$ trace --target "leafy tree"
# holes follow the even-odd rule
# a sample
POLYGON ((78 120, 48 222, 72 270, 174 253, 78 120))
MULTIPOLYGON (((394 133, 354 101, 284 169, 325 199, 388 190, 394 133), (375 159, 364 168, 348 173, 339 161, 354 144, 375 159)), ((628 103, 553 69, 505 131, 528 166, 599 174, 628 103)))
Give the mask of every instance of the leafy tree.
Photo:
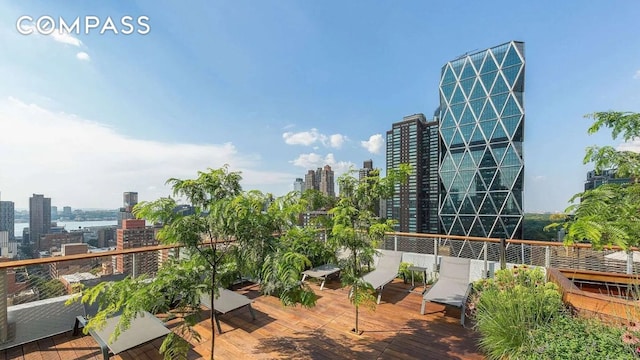
POLYGON ((343 284, 349 287, 350 299, 355 308, 355 326, 352 331, 359 335, 359 306, 365 306, 375 309, 375 289, 362 279, 362 269, 361 264, 368 263, 372 260, 377 243, 384 238, 386 232, 393 231, 393 220, 380 220, 373 211, 377 202, 381 199, 391 198, 397 183, 405 181, 411 170, 410 166, 402 164, 398 170, 390 170, 386 178, 381 178, 377 170, 371 172, 369 176, 361 181, 357 179, 350 173, 342 175, 338 180, 341 191, 340 197, 335 207, 329 211, 333 216, 333 224, 330 240, 335 248, 344 248, 349 255, 345 262, 341 265, 342 269, 341 274, 343 284))
MULTIPOLYGON (((249 274, 260 282, 265 292, 276 291, 285 304, 301 303, 307 307, 315 304, 315 295, 308 287, 300 286, 299 275, 308 261, 305 256, 285 250, 278 246, 277 236, 295 224, 295 217, 301 206, 292 194, 274 200, 272 195, 254 191, 243 192, 240 185, 241 173, 231 172, 225 167, 198 173, 198 178, 184 180, 172 178, 167 181, 172 186, 174 195, 184 198, 194 209, 192 214, 176 211, 177 203, 173 198, 161 198, 155 201, 139 203, 134 210, 136 216, 164 226, 158 233, 158 239, 164 244, 182 245, 180 255, 165 263, 152 281, 142 278, 130 278, 114 283, 103 283, 85 292, 82 298, 84 302, 99 302, 100 313, 90 320, 87 328, 100 327, 109 315, 122 311, 121 321, 112 337, 118 337, 140 310, 167 314, 178 320, 177 330, 168 335, 160 350, 166 358, 185 358, 189 347, 188 338, 199 339, 199 334, 193 329, 198 320, 201 293, 209 293, 213 304, 220 288, 229 286, 240 274, 249 274), (294 283, 292 275, 295 271, 297 277, 294 283)), ((215 346, 215 311, 209 320, 212 331, 210 359, 213 359, 215 346)))
MULTIPOLYGON (((595 171, 600 172, 607 169, 613 169, 619 177, 633 177, 634 181, 630 184, 606 184, 593 189, 574 195, 569 202, 580 201, 571 205, 565 211, 565 222, 557 222, 548 226, 547 229, 558 227, 564 228, 566 232, 565 243, 572 244, 576 242, 587 241, 593 244, 594 248, 599 249, 605 246, 616 245, 626 250, 631 247, 638 246, 640 241, 640 182, 640 153, 617 150, 611 146, 592 146, 587 148, 584 163, 594 163, 595 171)), ((585 116, 595 120, 587 132, 591 134, 596 133, 604 127, 611 129, 614 141, 620 137, 625 141, 636 139, 640 137, 640 113, 610 111, 612 112, 598 112, 585 116)))

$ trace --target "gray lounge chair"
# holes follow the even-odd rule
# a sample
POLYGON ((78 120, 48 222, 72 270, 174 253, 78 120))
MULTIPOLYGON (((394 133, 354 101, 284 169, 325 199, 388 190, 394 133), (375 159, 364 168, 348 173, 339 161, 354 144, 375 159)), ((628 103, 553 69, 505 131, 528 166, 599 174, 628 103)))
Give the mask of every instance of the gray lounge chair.
MULTIPOLYGON (((255 314, 251 305, 253 301, 245 296, 226 289, 219 289, 219 293, 214 303, 215 309, 213 316, 214 316, 219 334, 222 334, 221 326, 218 318, 218 314, 222 315, 245 306, 248 307, 254 321, 256 319, 255 314)), ((209 294, 201 294, 200 299, 202 305, 209 309, 212 308, 211 304, 212 302, 209 294)))
POLYGON ((304 282, 307 277, 317 278, 322 280, 320 287, 321 292, 322 291, 326 280, 329 276, 336 274, 342 269, 338 266, 333 264, 325 264, 320 266, 307 270, 303 272, 302 282, 304 282))
POLYGON ((424 315, 427 301, 449 305, 461 308, 461 323, 464 327, 465 313, 465 307, 472 285, 470 278, 470 269, 471 259, 443 256, 441 260, 438 278, 436 282, 424 293, 421 308, 421 314, 424 315))
POLYGON ((372 285, 372 287, 378 291, 377 304, 380 303, 382 291, 385 285, 393 281, 397 277, 402 258, 402 252, 381 252, 375 269, 371 272, 366 274, 362 277, 364 281, 372 285))
MULTIPOLYGON (((164 324, 164 323, 149 312, 145 311, 138 313, 137 317, 131 320, 130 325, 126 330, 122 331, 118 337, 114 342, 110 342, 109 339, 120 321, 121 315, 117 315, 107 319, 105 326, 101 329, 93 329, 89 330, 89 334, 94 338, 99 345, 104 359, 108 359, 111 355, 115 355, 169 334, 171 332, 164 324)), ((78 335, 79 329, 87 324, 88 320, 87 316, 94 316, 98 310, 96 301, 94 304, 85 304, 85 316, 78 316, 75 321, 73 333, 74 336, 78 335)))
MULTIPOLYGON (((326 280, 329 277, 340 272, 341 268, 337 265, 330 263, 328 263, 302 272, 303 276, 301 281, 304 282, 307 277, 317 278, 322 280, 320 288, 321 292, 323 290, 326 280)), ((344 260, 348 258, 349 254, 348 250, 338 250, 337 254, 336 256, 338 260, 344 260)))

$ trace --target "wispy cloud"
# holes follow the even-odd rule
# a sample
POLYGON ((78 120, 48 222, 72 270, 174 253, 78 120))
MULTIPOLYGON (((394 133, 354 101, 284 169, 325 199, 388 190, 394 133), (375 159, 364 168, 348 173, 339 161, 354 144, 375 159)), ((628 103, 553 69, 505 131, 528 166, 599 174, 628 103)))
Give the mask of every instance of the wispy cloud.
POLYGON ((313 128, 308 131, 293 133, 295 132, 285 132, 282 136, 286 144, 291 145, 300 145, 309 146, 318 143, 328 147, 339 149, 348 139, 345 135, 339 134, 326 135, 319 132, 316 128, 313 128))
POLYGON ((208 144, 169 143, 137 139, 122 134, 110 127, 67 113, 57 113, 33 104, 28 104, 14 98, 0 100, 0 132, 3 136, 0 142, 0 153, 12 155, 0 157, 0 172, 3 199, 14 201, 17 207, 24 207, 31 193, 42 193, 51 196, 53 203, 78 207, 116 207, 123 191, 140 191, 141 199, 150 200, 170 194, 164 183, 170 177, 187 178, 197 176, 197 171, 229 164, 233 170, 242 171, 244 187, 273 191, 272 188, 288 187, 295 174, 259 170, 259 157, 240 153, 232 143, 208 144))
MULTIPOLYGON (((42 35, 59 43, 76 47, 80 47, 87 48, 81 40, 67 32, 62 30, 54 30, 51 34, 47 35, 42 35)), ((83 61, 90 61, 90 55, 85 51, 81 51, 76 54, 76 59, 83 61)), ((26 29, 30 29, 34 34, 38 33, 36 28, 34 24, 22 25, 26 29)))
POLYGON ((637 70, 633 77, 635 79, 640 79, 640 70, 637 70))
POLYGON ((90 61, 90 57, 88 53, 84 52, 79 52, 76 54, 76 58, 82 61, 90 61))
POLYGON ((361 146, 366 149, 371 153, 375 154, 379 154, 381 151, 384 145, 385 140, 381 134, 375 134, 370 136, 369 140, 365 141, 361 141, 361 146))
POLYGON ((82 41, 68 33, 63 31, 52 31, 54 32, 50 35, 52 39, 58 42, 65 44, 72 45, 78 47, 82 46, 82 41))

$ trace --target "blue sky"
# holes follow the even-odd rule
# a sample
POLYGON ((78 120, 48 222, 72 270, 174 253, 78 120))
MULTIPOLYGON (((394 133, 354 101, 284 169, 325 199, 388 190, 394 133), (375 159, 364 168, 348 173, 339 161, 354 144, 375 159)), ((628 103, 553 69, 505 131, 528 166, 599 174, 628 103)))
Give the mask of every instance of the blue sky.
MULTIPOLYGON (((589 166, 581 165, 585 147, 592 144, 615 144, 606 133, 588 136, 585 114, 605 110, 640 111, 640 37, 637 30, 640 6, 637 1, 597 2, 570 1, 490 2, 449 1, 445 4, 417 1, 321 1, 197 1, 18 1, 0 3, 0 133, 0 188, 2 199, 14 201, 17 208, 25 208, 32 192, 51 196, 53 205, 81 208, 118 208, 124 191, 138 191, 142 201, 169 194, 163 182, 170 177, 193 177, 197 171, 226 164, 243 172, 245 189, 258 189, 280 195, 292 189, 292 182, 310 169, 329 163, 339 174, 371 157, 376 167, 385 168, 384 133, 403 116, 421 112, 430 117, 438 105, 438 84, 441 66, 465 52, 491 47, 514 39, 526 42, 525 129, 525 211, 562 211, 571 195, 581 190, 589 166), (16 21, 21 15, 62 17, 67 21, 90 15, 118 20, 123 16, 149 16, 149 34, 101 34, 23 35, 16 30, 16 21)), ((639 141, 628 146, 640 150, 639 141)))

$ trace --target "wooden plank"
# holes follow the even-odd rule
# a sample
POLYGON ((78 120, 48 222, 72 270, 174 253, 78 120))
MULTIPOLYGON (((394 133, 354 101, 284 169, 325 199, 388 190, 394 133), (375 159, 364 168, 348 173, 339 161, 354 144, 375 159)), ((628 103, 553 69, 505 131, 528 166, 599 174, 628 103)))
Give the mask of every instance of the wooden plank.
MULTIPOLYGON (((254 306, 257 318, 253 321, 248 311, 241 309, 220 317, 224 333, 216 336, 215 358, 268 359, 311 358, 318 359, 441 359, 446 358, 483 359, 476 347, 476 335, 459 324, 460 310, 428 302, 426 315, 419 314, 422 296, 407 293, 408 285, 397 279, 385 288, 382 303, 373 311, 360 308, 360 327, 364 332, 361 337, 348 333, 354 324, 354 307, 349 303, 346 288, 326 288, 320 293, 318 285, 310 285, 320 296, 316 308, 283 307, 278 298, 267 296, 257 296, 258 285, 245 286, 237 292, 248 294, 255 299, 254 306)), ((53 339, 59 354, 72 354, 65 349, 73 348, 77 357, 84 359, 101 359, 97 343, 89 336, 60 336, 53 339)), ((193 347, 189 354, 188 359, 208 358, 211 351, 210 340, 213 333, 208 318, 204 317, 194 328, 202 335, 201 341, 189 340, 193 347)), ((158 339, 114 357, 123 360, 134 359, 151 360, 162 359, 158 352, 163 339, 158 339)), ((34 359, 39 360, 43 358, 40 349, 32 343, 19 348, 34 359)), ((50 346, 44 341, 42 351, 50 351, 50 346)), ((209 312, 203 311, 202 316, 208 316, 209 312)))

